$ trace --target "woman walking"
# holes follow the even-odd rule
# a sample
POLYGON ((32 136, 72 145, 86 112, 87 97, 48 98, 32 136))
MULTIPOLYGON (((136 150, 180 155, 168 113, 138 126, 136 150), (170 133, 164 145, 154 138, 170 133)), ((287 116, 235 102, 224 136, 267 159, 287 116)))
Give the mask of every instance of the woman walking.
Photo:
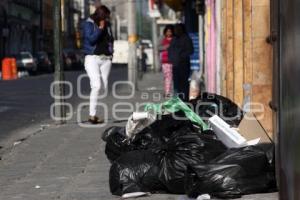
POLYGON ((85 59, 84 63, 85 69, 90 80, 91 91, 90 96, 89 115, 89 122, 93 124, 101 123, 105 120, 97 117, 96 114, 97 103, 99 92, 101 88, 101 79, 102 77, 103 85, 104 89, 107 90, 108 80, 109 75, 112 63, 113 45, 113 37, 109 20, 110 14, 110 10, 106 6, 102 5, 103 6, 98 7, 94 13, 88 18, 84 24, 84 42, 83 47, 85 54, 85 59))
POLYGON ((174 33, 174 29, 172 25, 167 25, 164 30, 163 32, 164 36, 165 37, 161 40, 159 49, 160 51, 160 55, 164 77, 164 96, 166 97, 170 97, 171 95, 171 91, 173 78, 172 71, 172 65, 169 60, 168 51, 168 49, 172 40, 174 33))

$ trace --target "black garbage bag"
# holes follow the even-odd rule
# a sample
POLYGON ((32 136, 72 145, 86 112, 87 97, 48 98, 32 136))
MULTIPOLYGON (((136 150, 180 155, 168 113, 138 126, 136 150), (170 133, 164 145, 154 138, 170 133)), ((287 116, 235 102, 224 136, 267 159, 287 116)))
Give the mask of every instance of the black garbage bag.
POLYGON ((151 149, 151 147, 155 147, 160 146, 162 141, 167 141, 172 135, 176 131, 181 128, 185 128, 188 130, 195 130, 194 126, 191 121, 186 118, 183 112, 180 111, 172 114, 158 116, 158 120, 138 133, 132 138, 126 138, 125 128, 121 127, 111 127, 105 130, 101 138, 106 142, 105 152, 108 159, 112 162, 122 155, 124 153, 135 150, 151 149))
POLYGON ((106 142, 107 142, 108 138, 110 137, 114 137, 114 135, 118 135, 125 136, 125 128, 123 127, 113 126, 108 128, 103 132, 102 136, 102 140, 106 142))
POLYGON ((129 139, 124 135, 126 134, 122 134, 123 130, 124 129, 120 129, 120 130, 115 132, 108 137, 106 139, 106 143, 105 152, 108 159, 112 162, 119 158, 124 153, 136 150, 145 150, 151 148, 151 146, 156 146, 160 145, 160 140, 157 138, 152 136, 152 134, 148 132, 144 132, 136 135, 134 138, 129 139))
POLYGON ((204 131, 198 135, 203 142, 204 142, 205 150, 203 153, 207 161, 214 159, 219 156, 226 152, 228 150, 226 146, 219 140, 218 140, 216 135, 212 132, 208 133, 210 131, 204 131))
POLYGON ((201 136, 201 134, 193 132, 194 131, 186 127, 183 127, 173 133, 172 137, 154 151, 161 156, 160 166, 161 170, 159 175, 160 179, 168 189, 170 193, 180 194, 184 194, 184 181, 185 173, 187 166, 192 165, 196 165, 200 164, 207 163, 212 159, 226 151, 226 149, 222 143, 207 136, 201 136))
POLYGON ((257 147, 264 151, 268 160, 269 167, 269 171, 271 172, 275 172, 275 147, 274 143, 261 143, 263 144, 259 144, 255 146, 257 147))
MULTIPOLYGON (((252 194, 257 193, 263 193, 276 192, 278 191, 276 178, 275 171, 275 148, 273 143, 265 143, 252 146, 253 150, 255 147, 257 151, 261 151, 265 152, 265 154, 267 161, 267 166, 261 170, 261 173, 256 176, 252 177, 247 177, 241 180, 239 180, 239 187, 243 194, 244 195, 252 194)), ((252 161, 258 165, 262 168, 263 166, 262 159, 257 159, 257 161, 252 161), (260 163, 258 163, 258 160, 260 160, 260 163)), ((259 167, 253 164, 254 168, 258 172, 259 167)), ((246 169, 248 168, 243 167, 246 169)), ((250 168, 247 169, 250 170, 250 168)))
POLYGON ((199 165, 187 168, 186 172, 185 181, 185 190, 187 195, 192 198, 195 198, 203 194, 209 194, 214 197, 223 198, 240 198, 242 195, 242 193, 238 187, 237 179, 243 176, 244 172, 242 168, 238 165, 209 164, 205 164, 203 165, 199 165))
POLYGON ((143 150, 141 151, 134 151, 128 152, 124 154, 115 161, 112 165, 110 169, 109 176, 109 180, 110 190, 112 194, 121 196, 126 193, 137 192, 161 192, 166 191, 164 185, 160 182, 159 177, 159 157, 151 152, 152 151, 143 150))
POLYGON ((202 194, 208 193, 213 196, 219 198, 238 198, 242 195, 273 192, 277 190, 275 174, 275 168, 272 160, 270 160, 272 149, 273 144, 259 144, 259 145, 227 150, 225 153, 212 160, 206 165, 190 166, 186 172, 185 188, 187 194, 191 197, 195 197, 202 194))
POLYGON ((238 180, 238 187, 239 187, 242 194, 245 195, 255 194, 262 193, 267 193, 276 192, 278 191, 276 179, 275 172, 266 172, 266 173, 253 177, 249 178, 249 177, 238 180))
POLYGON ((263 150, 258 146, 249 146, 241 148, 231 149, 230 149, 210 162, 212 164, 235 164, 239 165, 243 168, 246 173, 247 176, 254 176, 259 175, 265 172, 269 169, 269 166, 268 159, 264 150, 263 150))
POLYGON ((105 153, 107 157, 111 162, 115 160, 124 152, 126 152, 130 150, 130 146, 127 141, 126 139, 125 132, 125 128, 119 127, 110 127, 109 129, 105 130, 102 136, 102 139, 107 142, 106 143, 105 149, 105 153))
POLYGON ((206 121, 214 114, 218 115, 220 117, 230 125, 233 126, 237 127, 242 119, 243 115, 243 111, 233 102, 229 99, 225 97, 216 94, 204 92, 198 97, 190 102, 193 106, 195 112, 206 121))
POLYGON ((147 127, 143 130, 140 132, 142 133, 146 132, 151 133, 152 136, 155 137, 159 138, 163 140, 167 140, 171 137, 174 132, 181 128, 186 127, 186 129, 191 129, 195 131, 197 130, 193 127, 195 127, 191 121, 186 117, 184 112, 180 111, 177 112, 165 115, 161 115, 157 116, 157 120, 149 126, 147 127))

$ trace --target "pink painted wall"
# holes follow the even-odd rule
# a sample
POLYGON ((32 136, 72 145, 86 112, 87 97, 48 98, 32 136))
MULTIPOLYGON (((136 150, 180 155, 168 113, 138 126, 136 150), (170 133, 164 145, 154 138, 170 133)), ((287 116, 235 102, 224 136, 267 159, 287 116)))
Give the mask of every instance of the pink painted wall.
POLYGON ((206 6, 207 10, 206 14, 205 23, 206 30, 205 31, 205 39, 206 43, 205 50, 206 48, 205 62, 205 66, 206 90, 209 92, 216 93, 216 55, 217 51, 216 44, 216 13, 215 11, 216 7, 215 0, 206 0, 206 6))

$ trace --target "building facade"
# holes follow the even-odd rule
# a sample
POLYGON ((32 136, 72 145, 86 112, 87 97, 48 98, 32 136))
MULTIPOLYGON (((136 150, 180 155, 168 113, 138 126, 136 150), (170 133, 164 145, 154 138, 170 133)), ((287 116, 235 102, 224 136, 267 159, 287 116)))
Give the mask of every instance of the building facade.
POLYGON ((1 59, 5 56, 6 42, 8 36, 7 19, 7 4, 6 0, 2 0, 0 3, 0 59, 1 59))
POLYGON ((9 0, 6 2, 7 6, 7 22, 8 34, 6 40, 6 45, 5 54, 16 54, 21 51, 28 51, 34 53, 39 49, 40 43, 40 30, 41 4, 41 0, 9 0))
MULTIPOLYGON (((6 56, 17 54, 22 51, 28 51, 34 54, 38 51, 45 51, 51 53, 53 52, 53 0, 0 0, 0 59, 6 56)), ((87 0, 62 0, 62 23, 63 47, 69 49, 80 48, 80 42, 78 42, 78 37, 80 30, 80 22, 84 19, 86 10, 89 10, 90 4, 86 5, 87 0)))
POLYGON ((80 44, 79 46, 77 42, 76 34, 78 34, 80 30, 80 24, 82 17, 82 8, 84 0, 64 0, 63 15, 62 14, 63 25, 62 29, 64 40, 64 47, 70 49, 75 49, 80 48, 80 44))
POLYGON ((53 9, 53 0, 43 0, 42 15, 42 20, 41 24, 42 28, 42 44, 41 49, 47 52, 52 52, 53 50, 53 9))

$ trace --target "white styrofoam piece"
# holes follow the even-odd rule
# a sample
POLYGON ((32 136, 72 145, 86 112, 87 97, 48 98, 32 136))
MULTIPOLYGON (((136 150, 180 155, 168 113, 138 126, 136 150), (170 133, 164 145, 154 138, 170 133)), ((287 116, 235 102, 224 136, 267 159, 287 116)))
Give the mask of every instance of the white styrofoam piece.
POLYGON ((217 136, 224 144, 226 146, 229 148, 238 148, 243 146, 247 146, 247 140, 242 136, 235 130, 229 127, 231 126, 228 124, 222 119, 219 116, 215 115, 213 117, 209 118, 209 121, 213 129, 217 136))

